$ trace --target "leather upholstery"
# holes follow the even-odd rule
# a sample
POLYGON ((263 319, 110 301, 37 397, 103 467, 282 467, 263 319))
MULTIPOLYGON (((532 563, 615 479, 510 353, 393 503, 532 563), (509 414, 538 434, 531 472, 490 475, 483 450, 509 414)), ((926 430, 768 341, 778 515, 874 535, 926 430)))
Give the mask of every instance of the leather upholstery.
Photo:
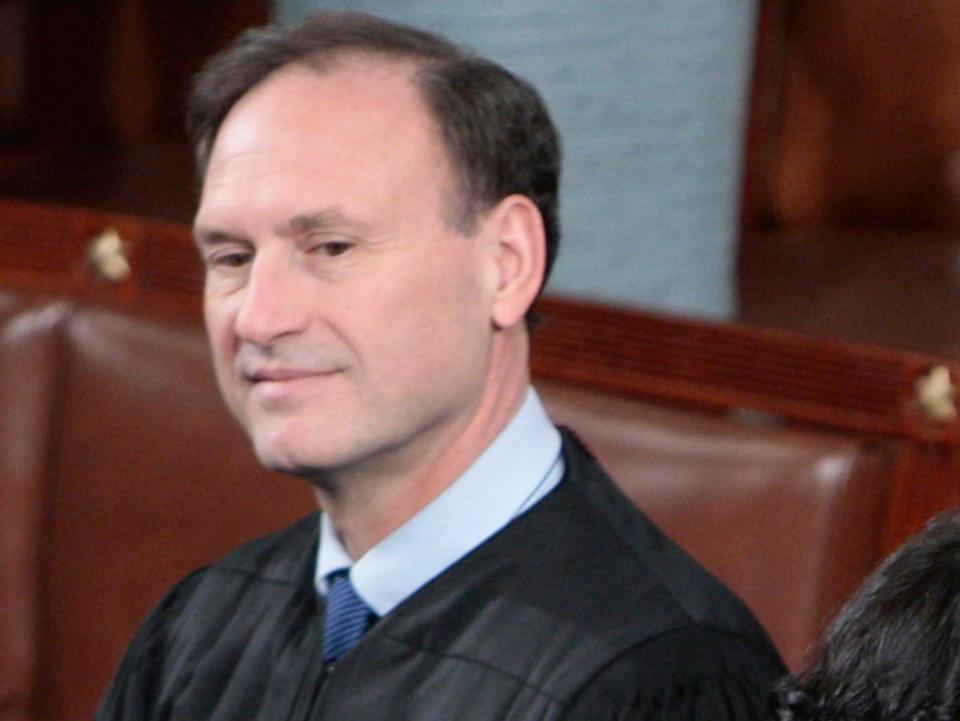
MULTIPOLYGON (((4 702, 32 697, 32 718, 57 719, 89 718, 136 626, 175 580, 247 539, 282 526, 316 508, 306 484, 265 472, 256 462, 243 435, 220 401, 208 365, 204 335, 194 322, 126 313, 89 306, 35 302, 17 308, 18 315, 3 325, 47 330, 45 336, 12 343, 10 331, 0 335, 0 448, 3 530, 0 534, 0 624, 0 680, 4 702), (15 630, 16 658, 6 642, 6 628, 15 630), (62 321, 51 328, 34 318, 56 316, 62 321), (8 557, 19 575, 7 584, 8 557), (15 354, 24 359, 17 365, 7 361, 15 354), (10 488, 19 489, 17 497, 7 497, 10 488)), ((0 307, 10 306, 10 296, 0 293, 0 307)))
POLYGON ((7 721, 25 719, 37 669, 38 631, 41 597, 41 571, 38 561, 43 528, 47 480, 51 462, 49 451, 55 431, 54 408, 58 391, 57 370, 61 365, 57 332, 69 310, 65 304, 23 300, 11 295, 0 295, 0 719, 7 721))
POLYGON ((660 407, 582 389, 539 383, 554 420, 574 428, 632 500, 698 560, 734 589, 748 604, 771 635, 788 665, 796 668, 849 593, 879 560, 894 463, 888 448, 859 438, 798 429, 753 424, 727 416, 660 407))
MULTIPOLYGON (((139 621, 174 580, 246 539, 284 525, 315 507, 306 483, 270 474, 258 466, 241 431, 222 406, 210 371, 203 331, 194 320, 150 315, 70 301, 0 292, 0 709, 0 720, 85 718, 90 715, 139 621)), ((745 598, 767 626, 789 662, 796 663, 826 614, 877 558, 891 472, 887 454, 867 441, 818 432, 756 426, 695 410, 672 410, 582 389, 542 383, 541 391, 558 421, 573 426, 625 488, 659 523, 745 598)))

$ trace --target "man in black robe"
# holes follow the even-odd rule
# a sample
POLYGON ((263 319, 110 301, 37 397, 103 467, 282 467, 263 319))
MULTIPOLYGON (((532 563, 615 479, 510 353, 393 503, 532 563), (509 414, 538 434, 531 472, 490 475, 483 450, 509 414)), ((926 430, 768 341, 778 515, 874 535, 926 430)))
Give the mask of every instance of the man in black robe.
POLYGON ((575 437, 552 426, 529 382, 529 312, 556 255, 559 142, 536 90, 504 69, 423 32, 358 14, 321 14, 290 30, 270 28, 248 33, 209 64, 195 84, 190 113, 203 189, 194 232, 206 268, 205 315, 220 390, 266 466, 305 477, 315 488, 321 512, 279 533, 251 543, 180 582, 152 613, 131 645, 97 716, 102 721, 303 719, 516 721, 538 719, 755 719, 764 716, 768 687, 783 669, 763 631, 741 603, 665 537, 627 501, 575 437))

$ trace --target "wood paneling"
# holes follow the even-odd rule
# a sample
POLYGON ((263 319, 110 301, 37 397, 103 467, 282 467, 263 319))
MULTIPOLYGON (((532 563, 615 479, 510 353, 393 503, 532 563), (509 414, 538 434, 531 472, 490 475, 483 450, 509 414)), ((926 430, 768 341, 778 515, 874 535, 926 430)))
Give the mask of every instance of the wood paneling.
POLYGON ((104 2, 100 0, 49 0, 43 3, 27 0, 0 1, 0 140, 0 194, 28 199, 71 204, 188 222, 195 206, 192 156, 183 128, 183 112, 190 81, 205 60, 245 29, 270 20, 270 4, 265 0, 185 0, 104 2), (5 10, 7 6, 22 8, 22 18, 5 10), (19 27, 4 25, 13 16, 19 27))
POLYGON ((748 231, 763 227, 857 226, 928 230, 960 229, 960 84, 956 70, 960 65, 960 4, 930 0, 763 0, 747 164, 744 224, 748 231))

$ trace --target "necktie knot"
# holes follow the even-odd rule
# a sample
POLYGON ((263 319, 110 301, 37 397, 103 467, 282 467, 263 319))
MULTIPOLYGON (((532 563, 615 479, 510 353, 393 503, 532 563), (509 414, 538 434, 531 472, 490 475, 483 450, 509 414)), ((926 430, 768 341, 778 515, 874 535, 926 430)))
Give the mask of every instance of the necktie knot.
POLYGON ((374 617, 373 613, 353 587, 348 572, 341 571, 332 573, 328 578, 329 586, 326 602, 323 643, 323 661, 328 664, 335 663, 352 648, 369 628, 374 617))

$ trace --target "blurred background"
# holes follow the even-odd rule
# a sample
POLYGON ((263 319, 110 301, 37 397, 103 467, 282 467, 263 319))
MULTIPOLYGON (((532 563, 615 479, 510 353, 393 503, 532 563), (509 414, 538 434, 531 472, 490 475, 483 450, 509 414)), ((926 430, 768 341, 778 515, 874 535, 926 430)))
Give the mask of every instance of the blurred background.
POLYGON ((608 0, 589 4, 523 0, 427 2, 423 0, 302 0, 114 1, 0 0, 0 194, 189 222, 196 193, 181 118, 189 77, 208 56, 244 28, 272 21, 294 22, 314 8, 354 8, 435 29, 500 60, 532 80, 546 96, 564 135, 567 164, 563 199, 564 247, 551 288, 554 293, 709 318, 742 321, 927 352, 955 354, 960 348, 957 234, 960 210, 960 5, 944 0, 723 0, 608 0))

